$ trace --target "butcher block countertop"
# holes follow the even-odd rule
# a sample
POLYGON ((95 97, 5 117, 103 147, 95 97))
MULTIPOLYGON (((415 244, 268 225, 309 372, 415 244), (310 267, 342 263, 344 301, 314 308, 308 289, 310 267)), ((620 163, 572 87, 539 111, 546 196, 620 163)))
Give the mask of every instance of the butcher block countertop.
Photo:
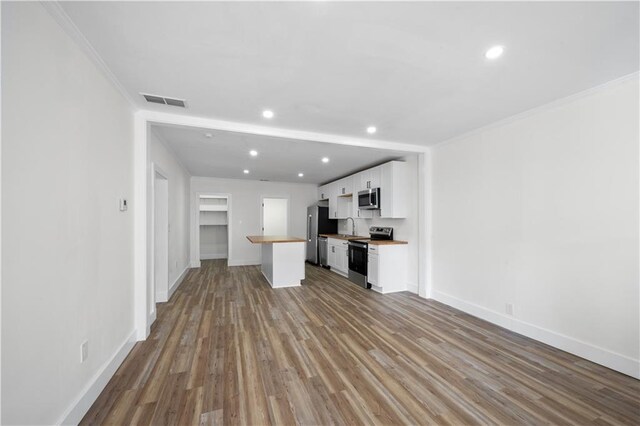
POLYGON ((257 244, 264 244, 281 243, 300 242, 304 242, 307 240, 296 237, 288 236, 249 236, 245 237, 252 243, 257 244))
POLYGON ((407 241, 395 240, 368 240, 368 244, 371 245, 399 245, 408 244, 408 242, 407 241))
POLYGON ((394 240, 371 240, 370 238, 361 236, 352 236, 341 234, 319 234, 319 236, 337 239, 346 240, 354 240, 365 241, 371 245, 399 245, 408 244, 408 241, 394 240))
POLYGON ((342 234, 319 234, 320 237, 325 237, 344 240, 367 240, 370 238, 363 236, 354 236, 342 234))

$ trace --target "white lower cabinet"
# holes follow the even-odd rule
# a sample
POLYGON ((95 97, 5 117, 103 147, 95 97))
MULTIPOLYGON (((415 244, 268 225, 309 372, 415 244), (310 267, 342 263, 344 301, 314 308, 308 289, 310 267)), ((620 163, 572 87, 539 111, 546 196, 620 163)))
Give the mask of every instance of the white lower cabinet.
POLYGON ((348 275, 348 242, 340 239, 328 238, 328 264, 331 270, 345 276, 348 275))
POLYGON ((382 293, 389 293, 407 290, 407 256, 408 252, 406 244, 377 245, 369 244, 368 249, 368 281, 371 285, 372 290, 382 293))
POLYGON ((379 276, 378 274, 379 266, 377 250, 370 248, 368 254, 368 283, 374 286, 379 286, 379 276))

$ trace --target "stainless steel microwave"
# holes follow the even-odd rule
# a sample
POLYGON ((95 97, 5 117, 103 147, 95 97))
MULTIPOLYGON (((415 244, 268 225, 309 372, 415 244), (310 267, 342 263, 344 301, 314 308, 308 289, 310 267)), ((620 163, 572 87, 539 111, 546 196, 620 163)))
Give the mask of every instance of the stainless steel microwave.
POLYGON ((358 191, 358 209, 369 210, 380 209, 380 188, 372 188, 362 191, 358 191))

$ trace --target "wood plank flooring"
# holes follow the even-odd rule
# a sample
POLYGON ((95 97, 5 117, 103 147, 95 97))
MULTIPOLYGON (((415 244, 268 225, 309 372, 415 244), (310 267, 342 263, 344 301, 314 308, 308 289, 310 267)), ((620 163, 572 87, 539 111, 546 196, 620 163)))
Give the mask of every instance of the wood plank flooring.
POLYGON ((201 269, 192 271, 168 303, 158 306, 158 317, 148 340, 137 344, 82 421, 82 424, 200 425, 229 424, 257 425, 278 424, 395 424, 506 424, 640 424, 640 381, 505 330, 441 304, 406 293, 383 295, 361 288, 325 270, 307 265, 307 278, 299 288, 271 289, 256 266, 227 268, 224 261, 204 261, 201 269))

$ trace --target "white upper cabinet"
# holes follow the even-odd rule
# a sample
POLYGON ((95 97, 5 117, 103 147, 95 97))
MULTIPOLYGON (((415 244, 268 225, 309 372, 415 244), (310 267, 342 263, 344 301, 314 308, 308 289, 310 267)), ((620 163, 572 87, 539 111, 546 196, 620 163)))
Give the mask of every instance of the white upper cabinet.
POLYGON ((329 184, 321 186, 318 189, 318 199, 321 200, 327 200, 329 197, 329 184))
POLYGON ((371 169, 365 170, 354 175, 357 186, 355 192, 362 191, 367 189, 376 188, 380 186, 381 177, 380 170, 380 165, 371 169))
POLYGON ((356 192, 361 191, 368 189, 376 188, 380 187, 381 179, 381 166, 378 166, 361 172, 356 175, 358 184, 358 188, 356 192))
POLYGON ((334 182, 337 186, 338 195, 343 196, 348 195, 353 193, 353 177, 349 176, 338 181, 334 182))
POLYGON ((380 217, 385 218, 406 218, 407 214, 409 193, 408 195, 408 185, 409 181, 407 165, 405 162, 397 161, 391 161, 380 166, 380 213, 380 217))
POLYGON ((408 171, 406 163, 401 161, 393 161, 368 169, 343 179, 319 187, 318 198, 322 200, 329 199, 329 219, 344 219, 348 217, 359 218, 371 218, 377 216, 384 218, 406 218, 408 199, 408 171), (374 188, 380 188, 380 210, 362 210, 358 208, 358 192, 374 188))
POLYGON ((327 185, 327 189, 329 204, 329 219, 338 219, 338 194, 339 190, 338 187, 337 182, 333 182, 327 185))

